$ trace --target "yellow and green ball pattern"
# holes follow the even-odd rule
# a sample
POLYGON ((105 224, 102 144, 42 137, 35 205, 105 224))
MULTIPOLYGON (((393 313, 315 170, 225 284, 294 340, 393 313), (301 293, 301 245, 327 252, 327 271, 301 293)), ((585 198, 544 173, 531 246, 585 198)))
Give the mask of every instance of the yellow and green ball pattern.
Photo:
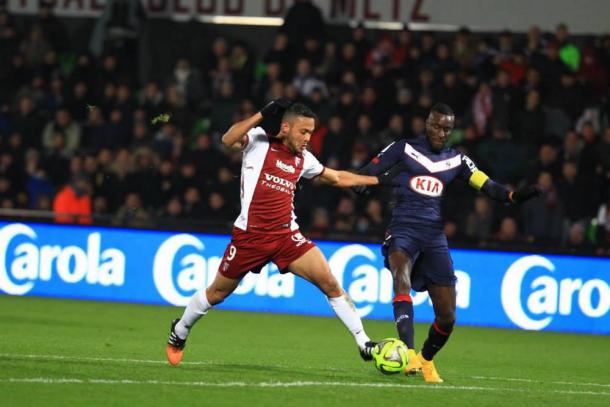
POLYGON ((405 368, 408 362, 408 348, 401 340, 394 338, 386 338, 379 342, 375 347, 373 354, 373 358, 375 366, 381 373, 389 375, 390 374, 395 374, 404 371, 405 368))

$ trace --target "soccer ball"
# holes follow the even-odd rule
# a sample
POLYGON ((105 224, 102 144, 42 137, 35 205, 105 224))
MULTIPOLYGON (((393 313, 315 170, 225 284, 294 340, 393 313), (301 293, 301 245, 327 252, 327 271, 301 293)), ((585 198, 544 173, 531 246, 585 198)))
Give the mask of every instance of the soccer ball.
POLYGON ((387 338, 380 341, 375 347, 372 354, 375 366, 380 372, 387 375, 403 372, 408 362, 408 348, 401 340, 393 338, 387 338))

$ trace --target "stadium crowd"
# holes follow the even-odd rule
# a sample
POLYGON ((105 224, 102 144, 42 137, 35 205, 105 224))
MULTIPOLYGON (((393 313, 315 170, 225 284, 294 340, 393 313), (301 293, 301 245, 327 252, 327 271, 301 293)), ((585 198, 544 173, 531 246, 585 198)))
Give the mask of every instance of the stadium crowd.
MULTIPOLYGON (((345 39, 331 38, 319 13, 311 4, 297 2, 265 53, 255 53, 245 42, 223 37, 201 39, 203 58, 178 57, 164 80, 139 82, 134 63, 110 46, 101 54, 71 51, 64 23, 43 7, 33 23, 20 26, 5 9, 0 12, 0 210, 15 209, 55 210, 57 222, 98 222, 137 227, 159 227, 160 220, 175 219, 177 225, 228 227, 239 212, 240 156, 223 151, 218 138, 235 121, 254 113, 266 102, 283 96, 312 106, 321 119, 309 147, 325 166, 358 169, 391 141, 423 133, 428 109, 436 102, 448 103, 457 114, 451 145, 465 152, 496 181, 513 185, 535 181, 543 191, 543 196, 519 207, 496 204, 462 184, 452 183, 445 200, 446 233, 451 240, 485 247, 535 244, 575 252, 610 253, 610 36, 573 38, 565 24, 558 25, 555 32, 544 33, 534 26, 525 34, 506 32, 484 35, 463 29, 453 33, 367 30, 358 25, 345 39)), ((313 238, 341 236, 381 239, 391 210, 390 191, 381 190, 362 196, 305 182, 296 194, 301 227, 313 238)), ((265 125, 272 132, 274 123, 265 125)))

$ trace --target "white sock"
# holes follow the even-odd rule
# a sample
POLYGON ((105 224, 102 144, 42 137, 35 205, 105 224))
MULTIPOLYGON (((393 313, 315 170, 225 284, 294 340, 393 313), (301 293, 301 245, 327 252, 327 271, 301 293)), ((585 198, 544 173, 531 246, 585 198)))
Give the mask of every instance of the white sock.
POLYGON ((351 300, 345 292, 343 295, 333 298, 327 298, 330 304, 336 314, 346 327, 353 335, 360 349, 364 348, 366 342, 370 340, 370 339, 364 330, 362 322, 351 300))
POLYGON ((202 289, 193 295, 180 320, 175 327, 175 333, 182 339, 186 339, 192 326, 204 315, 205 315, 212 306, 208 302, 205 289, 202 289))

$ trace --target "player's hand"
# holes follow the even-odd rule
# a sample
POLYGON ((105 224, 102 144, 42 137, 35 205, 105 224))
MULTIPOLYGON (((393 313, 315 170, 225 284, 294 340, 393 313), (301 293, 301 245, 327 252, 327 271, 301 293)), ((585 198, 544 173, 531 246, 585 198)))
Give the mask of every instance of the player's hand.
POLYGON ((530 185, 526 185, 518 188, 512 192, 511 198, 512 202, 517 203, 515 204, 520 204, 530 199, 541 196, 542 192, 539 187, 530 185))
POLYGON ((292 103, 289 99, 280 98, 270 102, 266 105, 260 110, 261 113, 264 118, 275 117, 281 117, 285 111, 292 103))

